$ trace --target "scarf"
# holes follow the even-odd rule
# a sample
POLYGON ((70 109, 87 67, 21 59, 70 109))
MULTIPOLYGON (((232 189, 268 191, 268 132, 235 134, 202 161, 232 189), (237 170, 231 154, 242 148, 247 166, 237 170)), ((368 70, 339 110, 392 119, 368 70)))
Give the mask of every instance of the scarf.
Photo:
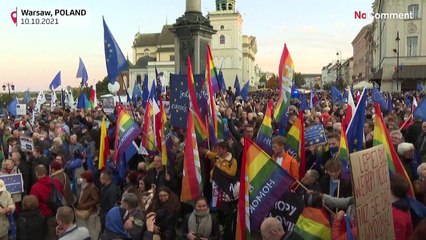
POLYGON ((189 232, 194 232, 201 237, 206 237, 206 238, 210 237, 212 230, 212 219, 208 209, 206 213, 199 213, 194 210, 191 214, 188 221, 188 228, 189 232))

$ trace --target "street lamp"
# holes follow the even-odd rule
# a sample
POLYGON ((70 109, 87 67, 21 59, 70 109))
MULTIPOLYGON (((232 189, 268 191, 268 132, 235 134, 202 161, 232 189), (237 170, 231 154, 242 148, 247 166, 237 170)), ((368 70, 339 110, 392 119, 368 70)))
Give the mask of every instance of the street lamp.
POLYGON ((9 97, 11 94, 11 90, 14 91, 15 89, 15 85, 12 83, 6 82, 8 83, 3 84, 2 88, 4 92, 5 90, 6 92, 6 87, 8 90, 9 97))
POLYGON ((400 54, 399 44, 400 40, 399 35, 399 31, 397 31, 397 35, 395 40, 397 43, 397 49, 393 49, 393 52, 397 54, 397 68, 396 66, 397 79, 396 77, 397 89, 395 90, 400 91, 398 90, 399 82, 399 52, 400 54))
POLYGON ((339 82, 341 81, 340 76, 341 64, 341 52, 339 49, 336 53, 337 60, 336 65, 336 87, 339 89, 341 89, 341 86, 343 86, 343 83, 339 82))

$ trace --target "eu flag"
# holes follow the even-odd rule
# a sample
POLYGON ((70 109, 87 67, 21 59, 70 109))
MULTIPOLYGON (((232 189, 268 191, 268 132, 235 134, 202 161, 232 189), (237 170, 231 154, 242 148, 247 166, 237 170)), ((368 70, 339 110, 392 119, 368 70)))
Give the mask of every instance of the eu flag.
POLYGON ((419 82, 417 82, 416 90, 420 92, 424 91, 423 90, 423 87, 421 83, 419 82))
POLYGON ((17 112, 16 109, 18 102, 17 98, 16 97, 8 104, 7 109, 9 114, 15 117, 17 116, 17 112))
POLYGON ((350 121, 349 126, 346 132, 348 142, 349 152, 353 152, 354 150, 358 151, 363 149, 364 135, 364 127, 366 108, 367 96, 366 92, 364 88, 357 106, 356 105, 355 113, 353 117, 350 121))
POLYGON ((104 37, 104 42, 105 56, 108 75, 109 83, 114 84, 118 75, 123 71, 128 69, 128 65, 126 60, 123 54, 114 38, 109 29, 103 17, 104 37))
POLYGON ((426 121, 426 101, 424 97, 421 102, 418 105, 416 109, 415 109, 413 114, 415 118, 416 117, 422 119, 424 121, 426 121))
POLYGON ((247 81, 245 85, 243 87, 241 91, 241 98, 245 101, 247 100, 249 91, 249 81, 247 81))
POLYGON ((53 90, 52 91, 61 85, 61 71, 59 71, 52 81, 49 86, 49 89, 53 90))
POLYGON ((89 101, 85 93, 82 91, 80 96, 79 96, 77 105, 77 109, 87 109, 89 106, 89 101))
POLYGON ((223 74, 222 70, 220 70, 218 76, 218 82, 220 89, 221 93, 224 94, 225 94, 225 93, 227 89, 223 74))
POLYGON ((29 90, 26 90, 24 94, 24 99, 23 100, 25 104, 29 104, 30 98, 31 98, 29 90))
POLYGON ((331 86, 332 101, 334 102, 338 102, 341 106, 344 102, 343 98, 342 96, 338 89, 334 86, 331 86))
POLYGON ((82 79, 81 83, 80 83, 82 87, 85 86, 88 80, 88 74, 85 66, 80 56, 79 61, 79 65, 76 76, 78 78, 82 78, 82 79))
POLYGON ((382 110, 388 110, 388 103, 386 101, 378 88, 377 84, 374 84, 372 92, 372 98, 374 103, 379 103, 380 106, 382 110))
POLYGON ((146 74, 145 73, 144 80, 142 88, 142 105, 145 110, 146 105, 146 101, 147 101, 149 97, 148 82, 148 75, 146 74))
POLYGON ((241 89, 240 90, 240 85, 238 76, 237 74, 235 80, 234 84, 235 92, 235 96, 239 96, 241 89))

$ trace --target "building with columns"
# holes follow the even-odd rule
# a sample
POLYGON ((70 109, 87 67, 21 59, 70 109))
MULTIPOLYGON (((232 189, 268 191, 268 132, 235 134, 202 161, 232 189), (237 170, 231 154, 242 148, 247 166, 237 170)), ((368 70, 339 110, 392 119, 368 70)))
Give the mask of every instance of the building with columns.
MULTIPOLYGON (((218 70, 221 69, 223 73, 226 85, 233 87, 236 75, 238 75, 241 85, 248 81, 252 87, 259 80, 255 70, 256 66, 255 62, 257 50, 257 46, 256 37, 252 36, 243 35, 243 22, 241 14, 236 9, 236 0, 216 0, 216 10, 209 12, 207 16, 216 33, 212 35, 212 39, 210 44, 215 64, 218 70)), ((169 82, 169 73, 176 73, 175 66, 175 35, 169 30, 173 26, 166 23, 162 28, 160 33, 137 33, 134 38, 132 59, 134 64, 129 70, 129 90, 133 89, 134 85, 142 83, 146 73, 150 83, 155 78, 155 67, 157 67, 159 73, 164 74, 167 82, 169 82)), ((205 52, 200 54, 205 57, 205 52)))

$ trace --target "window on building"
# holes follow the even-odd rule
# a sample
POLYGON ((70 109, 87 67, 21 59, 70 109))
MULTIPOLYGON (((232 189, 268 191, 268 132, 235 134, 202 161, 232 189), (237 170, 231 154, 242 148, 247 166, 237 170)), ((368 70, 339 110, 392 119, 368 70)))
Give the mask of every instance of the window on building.
POLYGON ((225 44, 225 37, 226 36, 222 35, 220 37, 220 44, 225 44))
POLYGON ((416 36, 412 37, 407 37, 407 56, 417 56, 418 42, 418 37, 416 36))
POLYGON ((224 25, 221 25, 220 28, 222 30, 224 30, 224 25))
POLYGON ((228 10, 233 10, 233 5, 232 4, 228 4, 228 10))
POLYGON ((137 75, 136 84, 140 86, 142 84, 141 75, 137 75))
POLYGON ((417 4, 410 4, 412 5, 408 5, 408 12, 411 13, 412 11, 413 15, 412 13, 413 16, 413 19, 418 19, 419 17, 419 5, 417 4))
POLYGON ((150 52, 148 48, 147 47, 144 51, 144 56, 149 56, 150 54, 150 52))
POLYGON ((175 61, 175 56, 174 55, 170 55, 170 61, 175 61))
POLYGON ((226 3, 225 3, 223 4, 222 5, 222 10, 226 10, 226 3))

